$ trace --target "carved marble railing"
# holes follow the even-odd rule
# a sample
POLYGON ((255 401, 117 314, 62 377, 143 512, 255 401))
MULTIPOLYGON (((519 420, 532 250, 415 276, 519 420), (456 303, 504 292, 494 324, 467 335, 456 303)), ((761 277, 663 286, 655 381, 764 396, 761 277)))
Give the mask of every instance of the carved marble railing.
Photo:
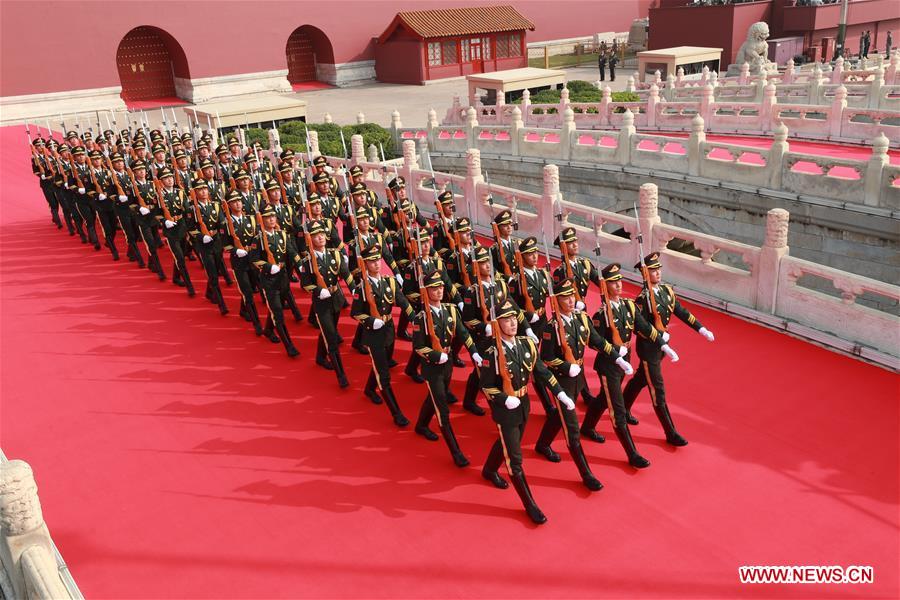
MULTIPOLYGON (((486 183, 479 149, 466 150, 467 174, 432 173, 424 137, 418 143, 409 139, 402 143, 403 158, 386 167, 362 153, 360 142, 350 159, 328 157, 329 164, 336 168, 357 164, 363 168, 368 187, 383 195, 386 179, 399 174, 407 179, 409 195, 429 218, 435 214, 435 191, 430 184, 433 176, 439 192, 448 188, 455 196, 458 216, 471 216, 477 233, 489 234, 491 219, 502 208, 515 209, 519 225, 518 237, 530 235, 551 240, 562 226, 571 225, 578 230, 582 248, 589 251, 599 242, 603 261, 632 265, 638 255, 636 236, 638 222, 645 238, 645 251, 661 250, 666 278, 691 298, 896 369, 900 367, 900 348, 895 335, 900 319, 892 315, 860 305, 855 300, 864 293, 886 297, 885 306, 900 299, 899 287, 789 257, 788 243, 789 213, 781 208, 769 211, 766 223, 766 237, 758 247, 660 222, 657 185, 648 182, 640 187, 638 198, 638 216, 610 212, 567 201, 560 192, 558 167, 549 163, 542 168, 543 191, 539 194, 486 183), (834 297, 804 286, 803 274, 830 281, 836 291, 834 297), (697 251, 689 255, 666 247, 672 240, 691 245, 697 251), (488 190, 494 202, 488 203, 488 190)), ((713 144, 681 138, 679 144, 696 144, 701 152, 725 151, 733 156, 744 149, 726 144, 713 144)), ((785 152, 752 149, 769 162, 782 162, 785 152)), ((592 148, 608 157, 619 156, 620 149, 601 144, 592 148)), ((900 177, 900 168, 886 167, 879 172, 882 178, 900 177)), ((656 136, 637 136, 641 142, 660 143, 656 136)), ((559 146, 561 142, 526 142, 531 145, 559 146)), ((767 167, 731 164, 724 169, 767 167)), ((588 132, 584 135, 602 136, 603 132, 588 132)), ((637 273, 627 273, 635 281, 637 273)), ((702 161, 691 168, 702 168, 702 161)), ((643 156, 640 160, 657 160, 643 156)))
MULTIPOLYGON (((559 104, 533 104, 526 89, 520 105, 508 105, 463 107, 456 96, 440 127, 457 127, 441 135, 456 135, 459 140, 463 140, 462 126, 510 126, 520 120, 525 127, 563 127, 570 109, 573 114, 573 121, 579 129, 599 129, 622 126, 626 110, 634 115, 634 126, 640 129, 666 131, 690 131, 693 116, 701 115, 707 132, 761 134, 772 132, 783 121, 794 137, 803 139, 837 141, 843 143, 859 143, 883 134, 888 138, 890 146, 900 148, 900 85, 879 87, 879 97, 895 108, 857 107, 850 100, 850 90, 842 85, 826 92, 820 90, 814 98, 828 102, 808 102, 808 96, 794 96, 789 104, 782 101, 775 86, 760 80, 759 96, 747 101, 717 100, 712 85, 693 89, 689 98, 666 99, 654 84, 641 102, 612 102, 609 87, 603 89, 601 101, 593 103, 570 103, 568 90, 562 89, 559 104)), ((419 134, 394 128, 395 135, 398 139, 419 134)), ((436 119, 429 115, 428 128, 436 127, 436 119)))
MULTIPOLYGON (((430 111, 427 126, 422 129, 394 128, 398 143, 408 139, 425 140, 432 151, 461 153, 471 148, 501 156, 541 158, 547 161, 573 161, 584 164, 631 166, 708 178, 731 183, 752 185, 762 189, 823 198, 851 204, 863 204, 895 211, 900 207, 900 182, 889 162, 889 139, 882 131, 900 129, 882 124, 887 112, 846 109, 843 122, 832 122, 832 140, 851 133, 872 140, 872 154, 868 160, 844 159, 791 151, 787 139, 790 126, 817 136, 830 121, 820 118, 829 107, 772 105, 757 116, 747 113, 752 105, 736 104, 733 115, 712 114, 721 125, 727 119, 736 130, 743 120, 765 117, 780 122, 771 132, 773 142, 769 149, 706 141, 706 121, 700 114, 686 110, 687 103, 671 103, 672 110, 667 112, 668 104, 657 104, 653 112, 645 114, 659 129, 690 131, 690 136, 680 137, 637 132, 637 117, 628 110, 620 114, 619 129, 579 129, 573 106, 568 106, 559 117, 559 128, 525 126, 518 107, 513 107, 511 124, 482 126, 477 119, 473 108, 468 109, 467 120, 464 125, 438 126, 435 111, 430 111), (855 120, 862 113, 868 122, 855 120)), ((595 114, 581 113, 583 118, 595 118, 595 114)))
POLYGON ((31 468, 26 462, 19 460, 7 461, 0 451, 0 586, 1 596, 9 599, 40 600, 83 599, 66 566, 61 560, 44 522, 36 485, 31 468))

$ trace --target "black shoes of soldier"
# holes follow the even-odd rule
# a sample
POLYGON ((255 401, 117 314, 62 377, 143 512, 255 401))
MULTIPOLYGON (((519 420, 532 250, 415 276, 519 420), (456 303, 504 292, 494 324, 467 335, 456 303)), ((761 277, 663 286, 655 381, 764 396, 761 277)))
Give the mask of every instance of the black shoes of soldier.
POLYGON ((470 465, 470 463, 466 456, 460 452, 461 453, 456 453, 452 454, 452 458, 456 467, 462 468, 466 467, 470 465))
POLYGON ((389 368, 391 368, 396 367, 399 363, 395 360, 392 358, 390 358, 387 363, 389 368))
POLYGON ((329 370, 334 370, 334 366, 329 359, 325 358, 316 357, 315 363, 324 369, 329 370))
POLYGON ((588 429, 582 427, 580 430, 581 437, 598 443, 605 443, 605 437, 592 428, 588 429))
POLYGON ((412 379, 415 383, 420 384, 424 383, 425 379, 419 373, 414 370, 410 370, 409 368, 404 369, 404 373, 412 379))
POLYGON ((499 489, 506 489, 509 487, 509 483, 496 471, 488 471, 482 470, 482 477, 486 480, 490 482, 495 487, 499 489))
POLYGON ((562 460, 561 459, 560 455, 553 450, 549 445, 535 445, 535 451, 543 456, 551 462, 558 463, 562 460))
POLYGON ((454 354, 452 358, 454 367, 461 368, 465 367, 465 363, 464 362, 458 355, 454 354))
POLYGON ((639 420, 633 416, 630 412, 628 412, 626 418, 626 422, 630 425, 635 425, 639 424, 639 420))
POLYGON ((688 445, 688 441, 686 439, 676 432, 672 432, 666 436, 666 442, 672 446, 681 447, 688 445))
POLYGON ((415 433, 423 437, 429 441, 438 441, 439 437, 436 433, 431 430, 426 426, 417 426, 415 429, 415 433))
POLYGON ((637 469, 642 469, 646 468, 650 466, 650 461, 638 454, 634 454, 628 458, 629 465, 637 469))
POLYGON ((397 331, 396 336, 399 339, 406 341, 412 341, 412 339, 408 332, 405 330, 400 330, 402 331, 397 331))
POLYGON ((597 479, 592 475, 587 475, 582 478, 583 484, 591 491, 599 491, 603 488, 603 484, 597 479))
POLYGON ((368 353, 368 349, 364 346, 362 344, 356 343, 351 346, 360 354, 367 355, 368 353))
POLYGON ((383 402, 381 398, 375 390, 365 390, 364 393, 370 400, 374 404, 379 405, 383 402))
POLYGON ((463 402, 463 408, 469 412, 477 416, 481 416, 485 415, 485 411, 478 404, 473 402, 471 403, 467 403, 463 402))
POLYGON ((446 398, 447 404, 455 404, 459 402, 459 399, 453 393, 448 390, 446 393, 446 398))

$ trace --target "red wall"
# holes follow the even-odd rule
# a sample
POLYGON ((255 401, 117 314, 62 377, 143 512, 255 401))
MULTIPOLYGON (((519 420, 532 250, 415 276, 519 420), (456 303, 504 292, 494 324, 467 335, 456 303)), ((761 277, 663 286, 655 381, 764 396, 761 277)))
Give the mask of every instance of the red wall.
POLYGON ((721 66, 722 70, 733 62, 736 54, 746 37, 747 30, 752 23, 759 21, 769 21, 771 17, 772 0, 762 0, 758 2, 717 6, 685 6, 681 0, 673 0, 668 5, 664 3, 658 8, 650 8, 650 33, 648 44, 650 50, 681 46, 723 47, 721 66))
MULTIPOLYGON (((289 36, 297 27, 307 24, 317 27, 331 40, 336 63, 375 59, 373 39, 381 34, 398 11, 498 4, 500 0, 444 0, 437 2, 406 0, 348 0, 339 2, 261 0, 254 2, 146 2, 86 0, 71 2, 56 0, 3 0, 0 24, 0 94, 7 96, 120 85, 115 62, 117 45, 127 32, 138 25, 151 25, 167 31, 183 48, 192 78, 286 69, 285 48, 289 36)), ((514 6, 538 27, 527 35, 530 41, 578 37, 604 31, 628 31, 632 19, 646 15, 647 0, 605 0, 601 2, 501 0, 514 6)))
POLYGON ((423 44, 419 40, 409 39, 393 40, 389 43, 376 45, 375 49, 376 71, 376 78, 381 82, 408 84, 421 84, 425 79, 425 70, 423 66, 423 44))

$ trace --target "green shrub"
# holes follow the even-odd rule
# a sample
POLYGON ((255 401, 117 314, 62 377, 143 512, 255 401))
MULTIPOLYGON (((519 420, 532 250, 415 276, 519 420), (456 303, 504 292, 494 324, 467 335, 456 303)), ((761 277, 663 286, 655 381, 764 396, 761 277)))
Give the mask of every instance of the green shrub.
MULTIPOLYGON (((306 131, 317 131, 320 152, 326 155, 341 157, 349 155, 351 151, 351 136, 355 134, 362 134, 364 146, 368 148, 368 144, 383 145, 387 159, 395 157, 390 130, 375 124, 351 125, 341 126, 335 123, 305 123, 301 121, 287 121, 281 123, 278 128, 282 147, 291 149, 297 152, 306 153, 306 131), (341 131, 344 136, 344 145, 341 141, 341 131), (346 145, 346 154, 343 146, 346 145)), ((251 128, 251 140, 255 134, 251 128)))
POLYGON ((613 92, 611 95, 611 100, 615 102, 639 102, 640 98, 637 93, 631 92, 623 91, 621 92, 613 92))
POLYGON ((574 95, 579 94, 590 91, 597 91, 593 83, 587 81, 581 80, 575 80, 567 83, 567 88, 569 89, 570 95, 574 95))

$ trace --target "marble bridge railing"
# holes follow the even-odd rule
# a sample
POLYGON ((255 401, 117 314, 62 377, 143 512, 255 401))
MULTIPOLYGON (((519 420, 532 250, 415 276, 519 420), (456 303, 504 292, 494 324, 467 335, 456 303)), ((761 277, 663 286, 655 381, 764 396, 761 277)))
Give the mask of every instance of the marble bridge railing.
MULTIPOLYGON (((706 141, 706 121, 700 114, 659 112, 658 126, 674 123, 689 126, 689 136, 660 133, 638 133, 639 121, 647 122, 647 114, 635 113, 628 108, 622 113, 610 113, 611 130, 581 128, 575 109, 578 105, 567 106, 554 126, 526 126, 518 106, 511 106, 507 125, 484 125, 479 122, 474 108, 467 109, 467 119, 462 125, 438 125, 435 111, 431 110, 425 128, 403 128, 396 113, 392 130, 398 144, 406 140, 421 140, 431 151, 463 153, 471 148, 502 156, 539 158, 548 161, 564 161, 585 165, 615 165, 669 172, 675 177, 691 176, 750 186, 780 194, 830 200, 842 205, 862 205, 883 209, 886 216, 900 216, 900 165, 891 165, 888 154, 890 140, 878 126, 847 123, 847 129, 853 128, 853 135, 872 140, 872 155, 866 160, 848 159, 791 151, 788 136, 789 124, 803 130, 816 131, 822 122, 814 127, 801 117, 792 120, 785 118, 772 129, 773 142, 768 149, 752 146, 706 141)), ((892 127, 891 134, 896 141, 900 127, 892 127)), ((679 103, 672 103, 673 110, 678 109, 679 103)))
MULTIPOLYGON (((542 169, 543 193, 534 193, 486 183, 481 168, 481 152, 477 148, 465 149, 467 174, 432 173, 426 153, 420 153, 413 139, 402 142, 403 157, 384 166, 371 151, 367 158, 361 137, 353 136, 350 159, 328 157, 330 166, 359 165, 364 171, 368 187, 383 195, 386 179, 398 173, 407 179, 409 195, 429 218, 436 212, 432 176, 438 192, 448 189, 454 194, 459 216, 470 216, 477 233, 489 234, 492 216, 503 208, 515 208, 519 224, 518 236, 534 235, 551 241, 562 226, 571 225, 578 230, 582 248, 592 249, 599 243, 603 261, 632 265, 639 254, 635 236, 639 222, 647 250, 661 250, 666 279, 679 287, 689 298, 894 369, 900 368, 900 317, 861 304, 856 300, 862 296, 882 298, 886 306, 900 302, 900 287, 792 257, 788 248, 789 212, 781 208, 768 211, 765 238, 757 247, 661 222, 656 184, 644 183, 637 194, 638 216, 604 211, 566 200, 560 191, 558 167, 549 163, 542 169), (692 245, 696 252, 690 254, 667 248, 672 240, 692 245), (726 255, 739 258, 737 267, 716 260, 726 255), (823 282, 830 283, 831 294, 821 291, 823 282), (815 279, 818 289, 808 288, 809 279, 815 279), (492 207, 487 200, 489 191, 495 203, 492 207)), ((636 281, 637 273, 627 274, 636 281)))

